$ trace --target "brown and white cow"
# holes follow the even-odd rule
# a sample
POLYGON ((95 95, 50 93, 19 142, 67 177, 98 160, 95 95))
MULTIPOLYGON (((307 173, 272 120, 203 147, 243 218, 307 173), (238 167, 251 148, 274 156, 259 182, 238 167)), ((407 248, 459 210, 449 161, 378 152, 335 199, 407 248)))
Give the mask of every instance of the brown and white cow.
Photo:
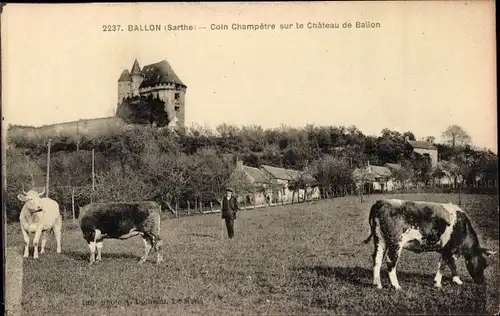
POLYGON ((450 203, 446 204, 420 201, 409 201, 393 199, 376 201, 371 208, 369 216, 369 223, 372 233, 363 243, 368 243, 373 236, 375 249, 372 256, 373 260, 373 284, 382 289, 380 277, 380 271, 383 259, 387 254, 387 264, 390 281, 393 287, 397 289, 401 289, 396 274, 396 267, 403 248, 417 253, 428 252, 437 252, 441 254, 436 275, 434 279, 435 287, 441 287, 442 271, 442 262, 446 263, 451 270, 453 282, 461 286, 462 282, 457 274, 456 259, 460 256, 464 257, 467 269, 475 283, 485 283, 484 271, 491 261, 489 257, 495 253, 481 247, 476 233, 466 213, 458 206, 450 203))
POLYGON ((23 194, 19 194, 17 198, 24 203, 20 213, 20 224, 25 243, 24 253, 23 257, 29 257, 29 234, 34 233, 33 243, 34 249, 33 257, 37 259, 39 255, 38 248, 40 237, 42 238, 40 253, 41 254, 45 253, 46 235, 48 231, 52 230, 55 236, 57 247, 56 252, 61 254, 61 242, 62 220, 58 203, 50 198, 41 198, 45 193, 45 189, 40 193, 34 190, 26 192, 23 189, 23 194))
POLYGON ((97 261, 101 260, 101 255, 104 239, 127 239, 138 235, 142 236, 145 247, 145 252, 139 263, 145 262, 152 248, 154 248, 157 254, 157 264, 163 260, 160 250, 162 245, 162 241, 159 235, 160 233, 161 218, 160 217, 161 209, 160 205, 155 202, 149 201, 141 201, 139 202, 107 203, 92 203, 80 208, 80 225, 84 238, 88 243, 90 251, 90 264, 95 263, 95 251, 97 247, 97 261))

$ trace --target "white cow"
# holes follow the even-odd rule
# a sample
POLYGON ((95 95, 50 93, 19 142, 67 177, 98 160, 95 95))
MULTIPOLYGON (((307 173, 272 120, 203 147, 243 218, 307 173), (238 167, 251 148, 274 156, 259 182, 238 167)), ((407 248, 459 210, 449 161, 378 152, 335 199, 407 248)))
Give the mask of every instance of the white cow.
POLYGON ((57 245, 57 253, 61 253, 61 241, 62 219, 59 208, 59 204, 55 201, 47 197, 43 198, 41 196, 45 193, 45 189, 40 193, 33 190, 25 192, 23 188, 23 194, 19 194, 17 197, 20 201, 25 202, 20 214, 20 218, 21 230, 25 241, 24 256, 25 258, 29 256, 29 234, 34 233, 33 243, 34 247, 34 258, 38 258, 38 246, 41 235, 42 239, 40 254, 45 253, 46 237, 47 231, 53 230, 57 245))

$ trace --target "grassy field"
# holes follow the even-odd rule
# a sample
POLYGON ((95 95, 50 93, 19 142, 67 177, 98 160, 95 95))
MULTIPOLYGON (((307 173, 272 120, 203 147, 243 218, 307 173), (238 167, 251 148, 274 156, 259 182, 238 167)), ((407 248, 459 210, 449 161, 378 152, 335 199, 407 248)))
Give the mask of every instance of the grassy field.
MULTIPOLYGON (((197 315, 287 314, 493 314, 498 311, 498 288, 499 282, 498 255, 486 275, 489 284, 479 286, 473 283, 465 268, 464 260, 459 260, 459 272, 464 284, 460 286, 452 284, 449 270, 445 270, 442 289, 435 289, 432 284, 437 265, 437 254, 415 254, 405 251, 398 266, 398 277, 403 291, 397 292, 390 287, 385 265, 382 271, 383 290, 377 290, 372 285, 371 262, 372 244, 366 245, 361 243, 369 234, 367 219, 369 207, 378 196, 370 196, 361 204, 358 198, 350 197, 314 203, 241 211, 236 226, 236 238, 231 241, 221 236, 222 222, 219 214, 195 216, 163 221, 164 252, 166 261, 159 266, 154 263, 154 255, 142 267, 137 264, 143 250, 142 240, 138 237, 125 241, 106 240, 104 244, 103 261, 88 267, 88 248, 78 229, 67 223, 63 235, 62 254, 56 255, 54 239, 48 239, 48 252, 37 261, 31 257, 24 261, 23 290, 23 308, 25 315, 197 315)), ((484 245, 494 250, 498 248, 499 219, 497 196, 463 196, 463 204, 472 219, 484 245)), ((457 202, 457 195, 433 194, 406 194, 393 197, 444 202, 457 202)), ((21 254, 24 244, 17 224, 8 230, 8 246, 15 246, 21 254)))

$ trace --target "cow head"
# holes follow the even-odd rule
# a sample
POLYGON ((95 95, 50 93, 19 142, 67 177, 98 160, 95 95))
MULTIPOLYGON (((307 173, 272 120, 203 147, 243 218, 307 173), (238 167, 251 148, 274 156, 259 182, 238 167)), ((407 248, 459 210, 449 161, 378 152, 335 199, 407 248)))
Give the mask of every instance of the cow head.
POLYGON ((484 248, 478 247, 474 252, 466 261, 466 267, 469 272, 475 283, 480 284, 485 282, 484 272, 487 267, 491 264, 491 257, 496 253, 488 250, 484 248))
POLYGON ((45 189, 40 193, 34 190, 29 190, 31 191, 25 192, 23 188, 23 193, 18 195, 17 198, 21 201, 25 203, 24 206, 25 207, 32 213, 34 213, 42 210, 42 202, 41 198, 45 193, 45 189))

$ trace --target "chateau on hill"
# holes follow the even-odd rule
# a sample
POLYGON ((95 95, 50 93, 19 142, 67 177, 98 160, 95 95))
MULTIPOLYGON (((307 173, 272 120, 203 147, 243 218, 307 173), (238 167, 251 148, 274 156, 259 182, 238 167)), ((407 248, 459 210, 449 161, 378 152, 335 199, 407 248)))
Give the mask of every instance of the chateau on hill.
POLYGON ((165 110, 168 114, 170 120, 169 127, 185 127, 185 96, 187 87, 176 74, 170 65, 167 60, 144 66, 142 70, 136 58, 130 72, 127 70, 123 70, 118 80, 118 105, 120 105, 125 98, 137 96, 147 96, 151 95, 165 102, 165 110))

